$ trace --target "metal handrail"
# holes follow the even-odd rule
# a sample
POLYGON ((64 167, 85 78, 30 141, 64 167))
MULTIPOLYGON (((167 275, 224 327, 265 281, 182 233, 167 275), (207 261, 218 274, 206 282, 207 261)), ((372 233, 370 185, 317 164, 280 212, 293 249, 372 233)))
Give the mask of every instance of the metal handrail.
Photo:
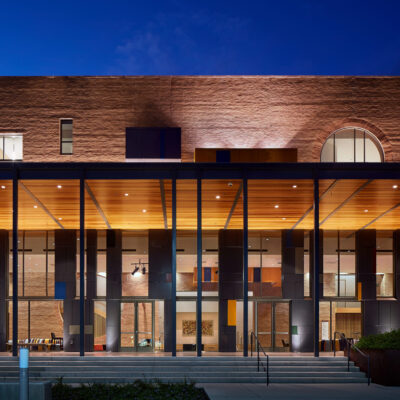
POLYGON ((255 340, 257 351, 257 370, 259 373, 260 369, 260 363, 263 368, 264 372, 266 372, 267 378, 267 386, 269 386, 269 356, 264 350, 257 337, 254 332, 251 332, 250 343, 251 341, 251 358, 253 355, 253 343, 254 345, 253 337, 255 340), (263 362, 260 358, 260 348, 267 360, 266 365, 266 367, 263 362))
POLYGON ((350 368, 350 348, 354 349, 355 350, 360 354, 367 359, 367 371, 368 385, 370 385, 370 356, 362 351, 352 343, 350 339, 346 338, 347 337, 343 334, 345 333, 337 332, 335 330, 334 335, 333 345, 334 353, 335 358, 336 356, 336 335, 338 334, 340 338, 346 341, 347 348, 348 372, 350 368))

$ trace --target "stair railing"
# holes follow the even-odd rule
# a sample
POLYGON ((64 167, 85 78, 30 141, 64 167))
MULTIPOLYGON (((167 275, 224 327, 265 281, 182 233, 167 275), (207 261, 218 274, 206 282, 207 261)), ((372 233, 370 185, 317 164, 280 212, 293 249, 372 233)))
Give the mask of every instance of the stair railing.
POLYGON ((260 369, 260 365, 261 366, 266 374, 267 381, 267 386, 269 386, 269 356, 264 350, 257 337, 254 332, 251 332, 250 340, 251 344, 251 358, 253 355, 253 348, 254 344, 256 345, 257 357, 257 370, 259 373, 260 369), (266 358, 266 366, 263 361, 260 357, 260 349, 266 358))
POLYGON ((367 359, 367 371, 368 385, 370 385, 371 378, 370 377, 370 356, 362 351, 356 347, 352 341, 343 334, 345 333, 338 332, 334 332, 334 338, 333 343, 334 355, 336 358, 336 335, 338 335, 340 339, 345 340, 347 349, 347 370, 350 371, 350 349, 356 350, 361 356, 367 359))

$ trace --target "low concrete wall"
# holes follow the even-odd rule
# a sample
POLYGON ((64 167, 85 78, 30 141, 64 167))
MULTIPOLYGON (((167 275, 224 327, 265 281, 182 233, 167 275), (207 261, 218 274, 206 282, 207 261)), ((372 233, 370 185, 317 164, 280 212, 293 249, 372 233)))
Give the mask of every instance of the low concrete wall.
MULTIPOLYGON (((51 382, 35 382, 30 384, 29 389, 29 400, 51 400, 51 382)), ((0 399, 13 400, 19 400, 19 382, 0 382, 0 399)))

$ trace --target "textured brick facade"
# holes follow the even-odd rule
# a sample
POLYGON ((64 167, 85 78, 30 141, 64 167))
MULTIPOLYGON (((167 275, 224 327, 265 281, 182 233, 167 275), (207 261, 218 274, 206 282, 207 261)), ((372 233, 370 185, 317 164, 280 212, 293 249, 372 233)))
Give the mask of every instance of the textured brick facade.
POLYGON ((321 147, 327 136, 336 129, 347 126, 357 126, 368 129, 379 138, 384 148, 386 161, 400 161, 400 77, 322 77, 226 76, 192 77, 151 76, 143 77, 0 77, 0 133, 15 132, 24 134, 24 161, 125 161, 125 128, 131 126, 176 126, 182 128, 182 161, 193 161, 194 148, 199 147, 298 148, 298 161, 318 161, 321 147), (74 118, 74 152, 72 156, 59 154, 59 118, 74 118))

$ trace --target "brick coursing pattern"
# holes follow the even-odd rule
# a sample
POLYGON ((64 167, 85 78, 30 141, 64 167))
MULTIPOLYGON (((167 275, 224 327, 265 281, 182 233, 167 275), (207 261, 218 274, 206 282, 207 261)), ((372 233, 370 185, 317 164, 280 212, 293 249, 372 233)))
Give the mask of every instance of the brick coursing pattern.
POLYGON ((19 132, 24 134, 24 161, 44 162, 85 161, 125 161, 125 128, 129 126, 177 126, 182 128, 182 161, 193 161, 194 148, 199 147, 297 147, 299 162, 318 162, 322 145, 329 134, 340 127, 357 126, 368 129, 380 139, 385 152, 386 161, 400 161, 400 77, 234 76, 125 76, 110 77, 0 77, 0 133, 19 132), (74 118, 74 152, 72 156, 59 154, 59 118, 74 118))

